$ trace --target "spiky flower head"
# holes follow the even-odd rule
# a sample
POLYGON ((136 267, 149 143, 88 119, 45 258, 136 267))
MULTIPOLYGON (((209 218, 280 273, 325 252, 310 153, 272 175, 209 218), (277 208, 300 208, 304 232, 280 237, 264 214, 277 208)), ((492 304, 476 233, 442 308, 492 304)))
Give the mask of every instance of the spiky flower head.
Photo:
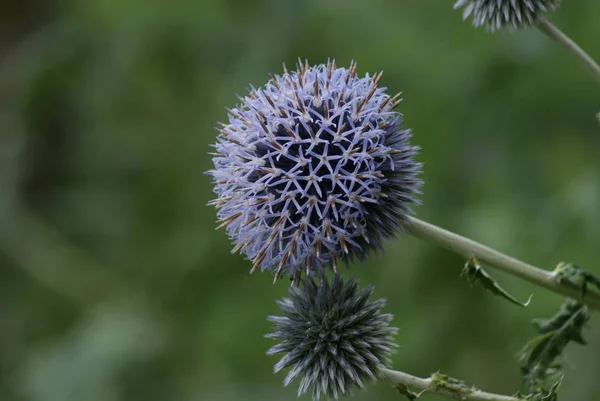
POLYGON ((318 400, 321 395, 336 399, 343 394, 351 393, 353 388, 363 388, 366 380, 377 380, 381 369, 389 367, 391 363, 389 357, 395 346, 393 340, 398 328, 388 326, 393 315, 380 313, 380 309, 385 305, 385 300, 369 301, 373 289, 370 285, 358 291, 358 282, 353 279, 343 280, 337 273, 330 282, 324 276, 318 280, 311 278, 302 280, 301 286, 291 286, 288 297, 277 302, 283 316, 269 316, 268 319, 274 323, 274 332, 265 336, 282 341, 267 351, 269 355, 280 353, 285 354, 273 369, 276 373, 285 368, 290 368, 284 382, 286 386, 296 379, 300 379, 298 397, 312 387, 313 399, 318 400))
POLYGON ((400 128, 401 115, 393 110, 400 102, 399 95, 391 97, 379 86, 382 73, 358 78, 354 62, 347 68, 338 68, 333 61, 323 65, 311 66, 299 63, 296 71, 273 77, 261 88, 251 88, 240 104, 228 111, 229 124, 222 124, 213 155, 214 169, 209 172, 214 178, 216 198, 212 203, 218 208, 220 227, 225 226, 234 244, 233 252, 239 251, 254 263, 252 271, 258 267, 275 272, 275 280, 283 274, 299 280, 302 270, 320 269, 330 264, 336 270, 337 260, 348 261, 355 257, 362 258, 371 250, 379 248, 384 239, 393 236, 402 229, 402 221, 411 210, 409 205, 416 202, 421 182, 417 177, 422 165, 414 160, 418 148, 409 144, 410 131, 400 128))
POLYGON ((533 25, 545 14, 550 11, 554 11, 560 3, 560 0, 459 0, 455 2, 454 9, 464 7, 463 14, 463 19, 467 19, 471 14, 474 27, 485 26, 488 31, 494 31, 506 27, 510 29, 517 29, 533 25))

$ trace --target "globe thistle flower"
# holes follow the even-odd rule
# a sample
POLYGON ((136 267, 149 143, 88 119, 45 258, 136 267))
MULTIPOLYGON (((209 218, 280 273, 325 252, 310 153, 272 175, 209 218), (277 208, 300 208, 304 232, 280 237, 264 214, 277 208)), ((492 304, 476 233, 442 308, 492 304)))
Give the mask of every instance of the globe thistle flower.
POLYGON ((350 393, 354 387, 363 388, 366 380, 376 380, 381 369, 391 366, 389 356, 395 346, 393 339, 398 329, 389 326, 392 314, 383 314, 379 311, 385 304, 385 300, 369 301, 373 288, 368 286, 359 291, 357 281, 353 279, 344 281, 337 273, 330 282, 323 276, 318 280, 311 278, 302 280, 301 286, 291 286, 289 293, 289 297, 277 302, 283 316, 269 316, 268 320, 274 323, 274 332, 265 336, 282 341, 267 351, 268 355, 282 353, 286 354, 274 367, 275 374, 285 368, 290 368, 284 382, 285 387, 296 379, 300 379, 298 396, 306 392, 311 386, 313 399, 318 400, 322 395, 337 399, 340 395, 350 393))
POLYGON ((454 9, 464 7, 463 14, 463 19, 467 19, 472 14, 474 27, 485 26, 488 31, 494 31, 506 27, 510 29, 516 29, 533 25, 546 13, 550 11, 554 11, 560 3, 560 0, 459 0, 455 2, 454 9))
POLYGON ((302 269, 308 272, 330 265, 336 271, 338 260, 347 262, 355 257, 362 258, 370 251, 381 247, 382 241, 402 230, 402 221, 411 210, 410 205, 416 202, 421 182, 417 177, 422 165, 414 160, 418 148, 409 144, 410 131, 400 128, 401 115, 394 110, 400 101, 400 96, 389 97, 383 88, 378 87, 382 73, 358 78, 354 62, 347 68, 337 68, 334 62, 312 67, 300 62, 296 71, 274 76, 262 88, 250 88, 247 96, 240 98, 240 104, 228 111, 229 124, 222 124, 213 155, 215 169, 208 172, 214 177, 216 199, 210 203, 218 208, 219 227, 225 227, 234 245, 233 253, 239 251, 253 262, 252 272, 258 267, 275 272, 275 279, 285 274, 299 280, 302 269))

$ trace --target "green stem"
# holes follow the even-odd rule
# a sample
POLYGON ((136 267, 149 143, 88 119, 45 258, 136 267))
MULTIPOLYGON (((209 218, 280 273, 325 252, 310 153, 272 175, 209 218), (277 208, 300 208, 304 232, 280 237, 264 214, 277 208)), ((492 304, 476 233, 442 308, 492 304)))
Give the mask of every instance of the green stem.
POLYGON ((542 17, 537 23, 537 27, 545 34, 560 45, 566 50, 578 59, 583 66, 598 83, 600 83, 600 67, 596 61, 591 57, 571 39, 550 22, 542 17))
POLYGON ((453 382, 436 381, 433 377, 427 378, 421 378, 402 372, 388 369, 384 369, 380 372, 388 379, 402 392, 406 389, 432 393, 448 397, 453 399, 481 401, 524 401, 520 398, 485 392, 474 388, 454 379, 448 379, 453 382))
POLYGON ((474 257, 488 265, 506 272, 557 293, 576 299, 589 305, 592 310, 600 311, 600 296, 597 292, 588 291, 582 300, 582 288, 565 281, 557 282, 555 273, 538 268, 502 253, 475 241, 412 217, 408 217, 405 224, 407 232, 426 241, 431 242, 463 256, 468 259, 474 257))

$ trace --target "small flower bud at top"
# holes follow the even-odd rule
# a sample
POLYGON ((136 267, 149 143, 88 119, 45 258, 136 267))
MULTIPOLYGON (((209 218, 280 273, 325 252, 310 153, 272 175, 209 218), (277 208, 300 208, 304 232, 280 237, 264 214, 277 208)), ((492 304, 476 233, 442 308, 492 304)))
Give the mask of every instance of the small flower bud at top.
POLYGON ((494 31, 503 28, 516 29, 530 26, 536 23, 545 14, 550 11, 554 11, 560 3, 560 0, 459 0, 455 2, 454 9, 464 7, 463 14, 463 19, 467 19, 471 14, 474 27, 485 26, 488 31, 494 31))
POLYGON ((369 251, 380 248, 383 240, 392 237, 402 229, 402 221, 411 210, 410 205, 416 203, 421 181, 417 178, 422 165, 414 160, 418 148, 409 144, 410 131, 400 128, 401 115, 393 110, 400 102, 399 94, 391 98, 379 85, 382 73, 357 77, 355 62, 348 68, 339 68, 332 62, 314 67, 300 63, 295 72, 286 72, 281 76, 274 76, 261 88, 251 88, 240 104, 228 111, 229 124, 222 124, 213 155, 215 169, 208 172, 214 177, 216 199, 212 202, 218 209, 219 227, 225 227, 234 245, 234 252, 239 251, 253 262, 253 270, 258 267, 275 272, 275 278, 286 275, 299 280, 301 272, 331 266, 336 270, 338 261, 348 262, 355 257, 362 259, 369 251))
POLYGON ((370 285, 359 291, 357 282, 352 279, 344 281, 338 274, 330 282, 324 276, 318 280, 311 278, 301 280, 301 287, 291 286, 289 293, 289 297, 277 302, 283 316, 268 316, 269 320, 274 323, 274 332, 265 336, 282 341, 267 351, 269 355, 280 353, 286 354, 273 368, 276 373, 285 368, 289 370, 284 382, 286 386, 296 379, 300 380, 298 397, 312 387, 313 400, 318 400, 321 395, 337 399, 340 395, 349 394, 354 387, 363 388, 365 380, 376 380, 381 369, 391 366, 389 357, 396 345, 393 340, 398 328, 388 326, 393 315, 380 313, 380 309, 385 305, 385 300, 369 301, 373 289, 370 285))

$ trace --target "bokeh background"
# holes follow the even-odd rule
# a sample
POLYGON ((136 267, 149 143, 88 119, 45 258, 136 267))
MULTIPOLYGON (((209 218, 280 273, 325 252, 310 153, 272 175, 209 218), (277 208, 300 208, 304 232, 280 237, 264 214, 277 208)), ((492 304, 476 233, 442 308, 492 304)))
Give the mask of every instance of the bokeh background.
MULTIPOLYGON (((263 85, 269 72, 280 73, 282 62, 292 67, 299 56, 321 64, 330 56, 343 66, 356 59, 361 74, 385 70, 383 83, 392 92, 404 91, 404 102, 399 108, 422 150, 419 159, 425 163, 423 205, 417 208, 418 217, 471 237, 541 267, 551 269, 561 260, 572 261, 600 275, 600 125, 595 116, 600 110, 600 89, 563 50, 536 30, 491 35, 462 21, 451 1, 359 0, 186 0, 170 1, 110 0, 63 1, 21 0, 0 5, 0 401, 295 400, 295 387, 283 388, 283 374, 271 374, 277 358, 264 355, 273 342, 262 337, 270 328, 265 316, 278 312, 273 301, 286 293, 287 280, 273 285, 269 273, 249 275, 250 263, 231 253, 225 232, 214 232, 215 210, 204 205, 213 197, 206 170, 210 168, 209 145, 215 141, 215 123, 226 119, 225 107, 233 105, 249 84, 263 85)), ((554 314, 562 298, 490 269, 505 287, 522 300, 535 293, 531 306, 521 309, 468 285, 460 276, 462 258, 406 235, 386 245, 386 251, 344 271, 376 286, 376 296, 388 298, 387 312, 394 313, 401 347, 393 357, 395 368, 422 376, 440 370, 491 391, 513 394, 521 385, 515 354, 534 333, 530 319, 554 314)), ((563 400, 597 400, 600 389, 600 322, 595 315, 586 334, 590 345, 568 347, 569 365, 561 392, 563 400)), ((551 19, 599 59, 600 2, 567 1, 551 19)), ((382 381, 355 395, 355 400, 400 400, 394 389, 382 381)))

